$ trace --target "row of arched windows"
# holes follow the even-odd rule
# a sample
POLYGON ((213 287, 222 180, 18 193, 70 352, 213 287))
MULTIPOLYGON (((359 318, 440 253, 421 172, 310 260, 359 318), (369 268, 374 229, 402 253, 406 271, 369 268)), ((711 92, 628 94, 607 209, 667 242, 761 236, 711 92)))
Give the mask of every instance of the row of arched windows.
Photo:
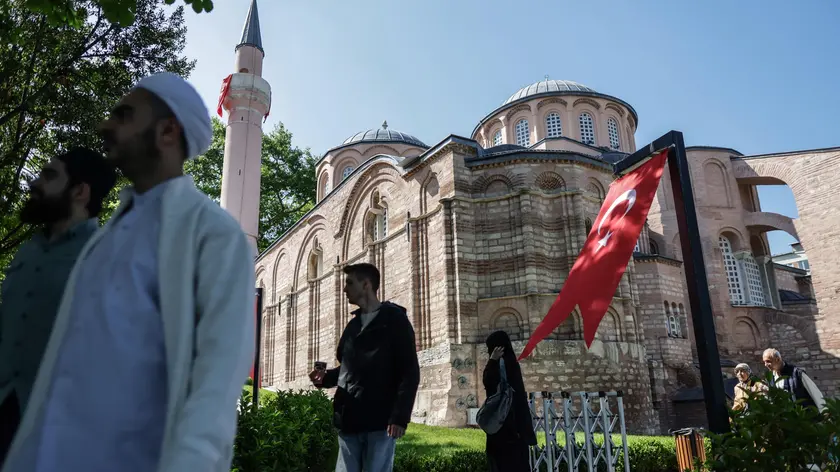
MULTIPOLYGON (((587 112, 582 112, 579 117, 580 141, 585 144, 592 145, 596 145, 594 120, 591 114, 587 112)), ((522 118, 514 125, 514 132, 516 144, 520 146, 526 147, 531 145, 531 138, 530 125, 527 119, 522 118)), ((559 113, 551 112, 545 118, 546 138, 553 138, 563 136, 562 120, 559 113)), ((607 126, 610 149, 620 150, 621 142, 618 122, 610 116, 607 121, 607 126)), ((501 130, 497 130, 492 137, 492 145, 497 146, 503 144, 504 140, 501 130)))

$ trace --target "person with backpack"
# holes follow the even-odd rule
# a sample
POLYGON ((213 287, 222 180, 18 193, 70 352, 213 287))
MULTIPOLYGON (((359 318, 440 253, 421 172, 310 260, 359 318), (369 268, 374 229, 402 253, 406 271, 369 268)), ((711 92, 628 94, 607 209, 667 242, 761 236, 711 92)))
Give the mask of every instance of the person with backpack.
POLYGON ((508 335, 505 331, 495 331, 487 338, 486 344, 490 358, 483 372, 483 381, 489 405, 496 405, 500 397, 490 398, 499 393, 500 383, 505 390, 501 395, 510 395, 510 399, 502 399, 503 408, 495 408, 490 412, 487 403, 480 414, 479 423, 487 433, 486 452, 491 472, 531 472, 529 447, 538 443, 533 427, 532 417, 520 367, 508 335), (489 427, 485 424, 487 417, 501 414, 505 417, 490 418, 491 423, 494 419, 497 425, 489 427))

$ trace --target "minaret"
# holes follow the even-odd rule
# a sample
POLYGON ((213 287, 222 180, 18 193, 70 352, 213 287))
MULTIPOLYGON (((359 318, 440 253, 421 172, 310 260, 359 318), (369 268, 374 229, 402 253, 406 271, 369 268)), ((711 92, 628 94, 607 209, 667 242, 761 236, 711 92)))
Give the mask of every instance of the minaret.
POLYGON ((262 123, 270 108, 271 92, 270 84, 261 77, 264 54, 262 46, 257 4, 256 0, 252 0, 240 42, 236 47, 235 73, 231 75, 229 89, 222 106, 228 111, 220 205, 236 218, 255 248, 258 235, 260 191, 262 130, 262 123))

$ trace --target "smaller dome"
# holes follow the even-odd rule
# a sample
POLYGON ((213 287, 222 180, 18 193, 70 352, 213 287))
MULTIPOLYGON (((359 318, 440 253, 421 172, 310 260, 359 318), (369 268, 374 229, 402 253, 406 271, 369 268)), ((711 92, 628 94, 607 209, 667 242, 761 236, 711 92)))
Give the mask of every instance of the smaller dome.
POLYGON ((562 80, 544 80, 530 85, 521 89, 509 97, 502 105, 505 105, 523 98, 544 93, 559 92, 581 92, 596 93, 594 90, 586 86, 572 81, 562 80))
POLYGON ((399 142, 425 148, 429 147, 417 138, 411 135, 395 130, 389 129, 386 121, 380 129, 372 129, 354 134, 345 140, 341 145, 347 145, 362 142, 399 142))

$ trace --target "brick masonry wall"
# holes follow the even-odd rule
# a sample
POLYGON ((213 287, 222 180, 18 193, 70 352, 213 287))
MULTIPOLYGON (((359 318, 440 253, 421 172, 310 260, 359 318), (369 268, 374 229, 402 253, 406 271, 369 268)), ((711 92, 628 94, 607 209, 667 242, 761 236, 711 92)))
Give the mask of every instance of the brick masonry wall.
MULTIPOLYGON (((415 407, 415 421, 455 426, 466 422, 466 409, 483 401, 481 374, 487 354, 482 341, 495 329, 505 329, 521 347, 545 315, 585 240, 587 223, 595 219, 611 177, 606 169, 570 162, 519 161, 471 168, 466 162, 476 152, 467 146, 449 145, 406 174, 388 157, 375 158, 342 183, 256 263, 257 279, 266 289, 266 379, 279 388, 307 388, 307 374, 316 359, 333 363, 335 344, 351 313, 343 294, 342 266, 363 261, 376 264, 383 272, 382 296, 406 307, 414 325, 421 364, 421 387, 415 407), (383 241, 372 241, 371 207, 388 210, 388 235, 383 241)), ((674 212, 666 176, 650 215, 647 240, 655 242, 664 258, 631 261, 591 352, 582 349, 580 319, 575 313, 523 364, 526 385, 535 390, 623 390, 627 392, 628 422, 633 431, 666 430, 684 411, 670 400, 678 390, 699 385, 691 315, 686 298, 674 212), (664 301, 681 306, 682 339, 668 337, 665 324, 664 301)), ((838 369, 830 326, 822 306, 833 306, 831 265, 812 264, 819 314, 814 305, 787 305, 782 309, 732 306, 717 238, 725 231, 739 250, 752 250, 758 256, 763 240, 755 228, 745 226, 743 213, 759 206, 747 184, 724 151, 692 151, 690 155, 714 316, 722 357, 754 362, 765 346, 781 346, 791 360, 806 367, 827 394, 837 393, 838 369)), ((823 224, 832 216, 801 208, 796 227, 812 260, 830 255, 806 239, 818 213, 823 224)), ((778 287, 792 287, 789 277, 776 273, 778 287)), ((807 280, 793 279, 800 289, 808 289, 807 280)))

